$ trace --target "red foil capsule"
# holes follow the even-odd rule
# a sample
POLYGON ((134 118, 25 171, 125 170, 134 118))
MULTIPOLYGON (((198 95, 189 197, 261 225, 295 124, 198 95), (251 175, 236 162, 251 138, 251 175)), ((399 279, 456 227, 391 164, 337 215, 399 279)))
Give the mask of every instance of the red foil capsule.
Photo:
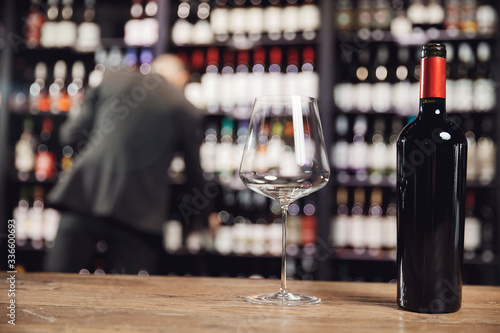
POLYGON ((430 57, 421 59, 421 67, 420 90, 420 98, 446 98, 446 59, 439 57, 430 57))

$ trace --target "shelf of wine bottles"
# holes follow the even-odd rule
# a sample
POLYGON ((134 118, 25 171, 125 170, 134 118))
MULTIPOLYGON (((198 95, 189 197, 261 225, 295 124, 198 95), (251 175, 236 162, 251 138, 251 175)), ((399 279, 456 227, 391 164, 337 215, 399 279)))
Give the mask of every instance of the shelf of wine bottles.
MULTIPOLYGON (((331 242, 334 249, 336 258, 363 260, 395 260, 397 240, 396 235, 396 209, 395 194, 392 190, 379 187, 368 188, 364 187, 338 187, 336 194, 336 213, 331 222, 331 242)), ((465 244, 465 262, 484 263, 497 263, 498 259, 495 254, 496 247, 494 239, 494 212, 491 199, 488 194, 479 189, 468 189, 466 195, 465 244)))
POLYGON ((211 47, 207 49, 195 48, 189 51, 181 51, 177 52, 189 65, 191 72, 191 81, 185 89, 186 96, 194 105, 210 114, 227 114, 240 119, 249 119, 254 98, 264 94, 280 95, 301 93, 318 98, 319 92, 319 76, 315 68, 316 56, 315 46, 308 45, 301 48, 294 46, 257 47, 250 50, 233 50, 227 47, 211 47))
POLYGON ((205 1, 184 1, 174 1, 173 22, 171 33, 171 38, 174 45, 206 45, 221 44, 230 45, 240 49, 248 49, 258 45, 274 45, 282 43, 307 43, 315 40, 321 25, 320 10, 316 0, 247 0, 218 0, 209 2, 205 1))
MULTIPOLYGON (((320 110, 322 117, 330 117, 332 128, 322 128, 333 139, 328 144, 332 174, 327 196, 331 196, 331 216, 319 220, 314 196, 308 201, 300 200, 289 207, 288 248, 290 274, 300 278, 317 277, 317 266, 328 261, 334 272, 321 278, 387 281, 395 277, 394 264, 396 241, 395 199, 396 167, 395 142, 400 131, 418 112, 420 45, 437 39, 447 44, 447 110, 449 117, 463 129, 468 140, 466 248, 465 262, 485 266, 498 265, 500 246, 498 218, 497 138, 498 106, 495 70, 498 66, 498 5, 492 1, 460 0, 335 0, 329 15, 333 21, 333 31, 324 31, 324 1, 312 0, 134 0, 122 2, 113 0, 22 0, 15 6, 24 18, 18 22, 12 93, 9 97, 9 192, 12 196, 7 204, 9 212, 25 222, 20 245, 29 252, 50 248, 58 217, 43 206, 44 198, 63 170, 69 170, 80 147, 59 146, 57 138, 59 127, 66 118, 78 115, 85 92, 99 84, 105 71, 125 70, 149 73, 157 45, 167 41, 166 49, 179 55, 190 69, 190 82, 184 91, 187 99, 204 112, 204 135, 200 150, 201 165, 207 180, 216 184, 220 192, 214 202, 221 226, 215 235, 191 230, 178 222, 177 201, 172 202, 173 212, 164 227, 163 247, 173 268, 165 273, 249 276, 261 270, 264 277, 279 276, 279 270, 263 268, 270 262, 279 262, 281 220, 278 207, 268 199, 245 188, 237 172, 247 132, 254 97, 265 94, 297 94, 315 97, 328 108, 320 110), (319 83, 323 76, 332 76, 333 84, 326 93, 319 83), (334 47, 326 50, 319 41, 323 35, 332 36, 334 47), (323 67, 320 60, 331 57, 335 60, 332 68, 323 67), (321 223, 328 224, 328 232, 321 232, 321 223), (182 268, 182 262, 190 262, 193 268, 182 268), (232 271, 223 267, 229 264, 238 268, 232 271), (242 259, 248 269, 236 263, 242 259)), ((168 173, 180 201, 184 197, 184 160, 180 154, 174 158, 168 173)))
MULTIPOLYGON (((332 95, 334 103, 333 128, 333 141, 330 146, 334 197, 336 204, 331 221, 329 240, 333 250, 332 258, 337 261, 361 261, 393 262, 396 258, 396 143, 400 130, 418 114, 420 59, 420 46, 430 41, 445 42, 447 49, 447 112, 450 118, 463 129, 468 140, 467 188, 464 263, 497 266, 499 257, 497 211, 495 201, 498 186, 497 171, 497 136, 494 130, 498 115, 497 91, 493 68, 499 64, 493 53, 497 46, 497 34, 498 14, 491 1, 428 0, 390 1, 338 0, 334 5, 335 42, 332 52, 337 55, 333 71, 334 83, 332 95)), ((347 273, 357 267, 343 266, 347 273)))
MULTIPOLYGON (((222 225, 210 243, 202 242, 201 251, 226 256, 272 258, 278 260, 281 250, 280 240, 281 222, 279 207, 261 195, 251 192, 242 184, 237 172, 246 139, 253 100, 260 95, 301 94, 319 98, 318 37, 320 26, 320 14, 317 1, 243 0, 229 1, 219 0, 210 2, 200 1, 174 1, 172 13, 171 49, 185 60, 191 71, 190 81, 185 91, 186 97, 196 106, 205 111, 205 136, 200 149, 201 165, 209 180, 216 181, 222 188, 218 218, 222 225)), ((309 261, 315 261, 317 224, 314 204, 298 202, 290 206, 288 226, 289 242, 287 252, 292 261, 288 264, 292 276, 301 270, 300 278, 311 277, 316 268, 311 269, 309 261), (297 262, 293 259, 305 260, 305 264, 297 262)), ((189 252, 189 246, 201 243, 188 235, 182 243, 177 236, 177 246, 189 252)), ((284 129, 269 128, 270 132, 284 129)))
POLYGON ((497 33, 497 13, 492 1, 462 0, 398 0, 394 1, 384 0, 373 1, 365 0, 338 0, 336 4, 336 9, 334 15, 335 26, 340 40, 344 40, 347 36, 354 36, 363 40, 384 41, 398 41, 402 44, 425 44, 429 39, 452 40, 477 37, 490 38, 497 33))

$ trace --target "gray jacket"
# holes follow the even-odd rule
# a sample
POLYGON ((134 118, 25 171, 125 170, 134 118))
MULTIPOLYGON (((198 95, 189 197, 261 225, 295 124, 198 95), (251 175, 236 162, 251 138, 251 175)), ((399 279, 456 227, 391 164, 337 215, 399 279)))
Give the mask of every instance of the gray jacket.
POLYGON ((156 74, 143 75, 139 73, 120 72, 106 73, 102 82, 95 90, 89 91, 80 113, 77 117, 68 119, 62 126, 60 132, 60 143, 72 145, 76 150, 73 168, 68 172, 62 174, 59 181, 48 196, 48 203, 60 209, 65 209, 102 217, 110 217, 143 231, 159 234, 166 217, 171 188, 167 185, 167 171, 176 150, 182 151, 186 162, 188 180, 193 188, 202 192, 205 185, 199 159, 199 146, 201 142, 201 112, 194 108, 184 97, 183 93, 167 83, 162 77, 156 74))

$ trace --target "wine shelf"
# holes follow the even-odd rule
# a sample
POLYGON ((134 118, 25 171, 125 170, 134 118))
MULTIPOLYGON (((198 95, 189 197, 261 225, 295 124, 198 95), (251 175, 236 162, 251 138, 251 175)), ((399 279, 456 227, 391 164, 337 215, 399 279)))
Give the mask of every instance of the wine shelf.
MULTIPOLYGON (((333 88, 339 83, 338 72, 348 66, 340 62, 345 52, 349 53, 355 62, 360 50, 367 49, 372 53, 372 67, 375 50, 381 45, 387 45, 391 48, 406 47, 415 48, 431 40, 477 44, 484 41, 495 47, 492 52, 492 61, 497 81, 500 65, 498 58, 498 34, 471 34, 460 31, 451 33, 443 28, 426 30, 417 27, 405 37, 394 37, 388 29, 361 33, 354 31, 341 31, 335 26, 335 12, 341 1, 320 0, 316 2, 320 7, 322 14, 321 26, 315 38, 310 40, 303 38, 299 31, 293 40, 280 39, 274 40, 264 33, 258 41, 228 37, 227 41, 207 44, 191 44, 175 45, 171 39, 172 27, 176 18, 176 10, 181 1, 167 0, 158 2, 167 11, 160 23, 160 44, 149 47, 138 46, 128 47, 120 36, 129 13, 130 1, 105 0, 97 2, 97 23, 110 26, 101 39, 101 45, 103 49, 118 48, 122 50, 151 48, 155 53, 167 51, 190 54, 197 50, 204 52, 210 47, 235 51, 263 48, 280 47, 284 50, 294 47, 298 48, 313 47, 316 53, 315 72, 320 76, 320 112, 323 119, 325 138, 330 138, 327 147, 336 143, 335 119, 342 115, 351 119, 364 114, 371 125, 372 118, 381 117, 388 123, 395 118, 405 121, 411 115, 403 114, 394 106, 385 112, 351 110, 346 113, 336 106, 332 97, 333 88)), ((319 279, 341 278, 350 279, 363 278, 363 274, 370 275, 369 268, 376 266, 391 267, 390 275, 378 274, 386 280, 396 278, 393 268, 395 259, 394 252, 382 250, 360 252, 359 250, 326 248, 330 260, 322 260, 319 252, 305 253, 301 248, 298 253, 288 255, 292 260, 313 259, 319 268, 307 277, 319 279), (349 274, 333 274, 330 270, 339 271, 348 266, 349 274)), ((258 272, 261 266, 267 266, 266 262, 273 262, 273 274, 279 276, 279 255, 223 254, 204 251, 193 253, 184 248, 172 253, 165 253, 165 257, 177 262, 174 269, 166 273, 182 273, 183 262, 197 261, 201 268, 190 272, 196 274, 219 274, 225 271, 224 266, 236 266, 243 271, 244 267, 237 262, 257 262, 251 269, 258 272), (216 267, 211 270, 203 266, 207 263, 216 267)), ((395 179, 385 173, 374 182, 370 182, 369 177, 360 181, 353 174, 339 182, 334 167, 330 182, 317 199, 318 203, 318 243, 332 245, 327 238, 330 234, 331 220, 335 215, 336 190, 340 187, 363 188, 368 195, 375 188, 381 188, 384 193, 384 207, 395 186, 395 179)), ((46 61, 51 67, 57 59, 65 60, 70 64, 75 60, 84 60, 87 70, 93 68, 95 52, 81 52, 73 48, 29 48, 21 42, 11 64, 16 73, 13 82, 26 85, 32 82, 31 74, 22 73, 17 60, 24 57, 32 63, 36 59, 46 61)), ((497 178, 486 184, 476 181, 467 182, 467 187, 481 194, 481 201, 491 198, 493 233, 492 249, 496 256, 491 262, 483 260, 478 252, 472 259, 465 259, 466 267, 472 274, 481 275, 471 270, 471 266, 494 268, 498 272, 487 280, 500 285, 500 264, 498 258, 500 247, 500 227, 498 223, 500 196, 497 178)), ((9 125, 17 124, 17 128, 12 127, 9 145, 9 158, 14 156, 14 144, 20 135, 22 118, 35 118, 35 122, 46 116, 53 118, 56 132, 57 123, 66 119, 67 113, 53 114, 48 112, 33 114, 25 108, 15 112, 4 110, 10 118, 9 125)), ((9 170, 4 174, 10 194, 18 195, 22 186, 40 185, 44 188, 52 186, 55 182, 55 178, 39 182, 32 173, 26 181, 19 181, 16 172, 9 170)), ((495 130, 500 127, 498 102, 494 110, 486 112, 449 113, 450 117, 471 118, 475 120, 491 119, 495 130)), ((206 122, 219 122, 226 117, 232 118, 233 122, 247 118, 250 111, 240 113, 226 112, 204 113, 206 122)), ((27 253, 23 260, 40 262, 40 257, 47 249, 27 245, 18 247, 20 251, 27 253)), ((22 0, 16 6, 18 13, 10 13, 17 16, 27 15, 28 0, 22 0)), ((217 174, 210 179, 223 190, 239 192, 243 186, 228 187, 217 180, 217 174)), ((10 216, 18 198, 7 197, 4 215, 10 216)), ((181 190, 185 188, 183 181, 174 180, 170 183, 181 190)), ((227 210, 233 210, 235 217, 243 210, 235 205, 227 210)), ((281 70, 285 72, 287 60, 283 56, 281 70)), ((404 0, 402 8, 407 9, 411 1, 404 0)), ((219 73, 222 68, 224 56, 221 52, 219 73)), ((198 1, 190 1, 193 13, 198 1)), ((498 143, 497 134, 493 131, 492 138, 498 143)), ((18 22, 17 34, 22 30, 18 22)), ((482 283, 479 276, 475 282, 482 283)), ((386 136, 391 135, 386 127, 386 136)), ((264 8, 269 4, 264 0, 264 8)), ((285 5, 286 1, 282 0, 280 4, 285 5)), ((497 12, 500 6, 495 3, 497 12)), ((356 5, 358 0, 350 3, 356 5)), ((499 88, 495 87, 498 96, 499 88)), ((216 5, 212 2, 212 10, 216 5)))
POLYGON ((452 30, 439 30, 434 28, 427 30, 416 28, 409 34, 398 38, 388 31, 372 31, 368 34, 364 34, 350 31, 342 31, 338 33, 337 38, 340 43, 354 43, 362 46, 365 43, 394 43, 401 46, 420 46, 434 40, 445 41, 481 41, 485 40, 494 41, 497 37, 496 33, 487 34, 471 33, 467 33, 462 31, 452 30))
POLYGON ((290 40, 282 38, 276 39, 271 39, 268 35, 264 35, 258 40, 254 41, 246 37, 240 38, 229 37, 227 41, 217 41, 205 44, 173 44, 171 48, 177 50, 198 48, 217 47, 225 47, 238 50, 249 50, 261 46, 265 47, 276 46, 291 46, 314 45, 319 43, 319 39, 316 37, 312 39, 306 39, 299 35, 290 40))

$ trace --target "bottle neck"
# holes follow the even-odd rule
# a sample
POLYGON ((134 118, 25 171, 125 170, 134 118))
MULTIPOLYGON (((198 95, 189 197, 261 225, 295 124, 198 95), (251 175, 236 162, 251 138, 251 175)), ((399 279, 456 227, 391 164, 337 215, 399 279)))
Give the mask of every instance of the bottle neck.
POLYGON ((421 59, 420 86, 420 99, 431 98, 446 98, 446 59, 441 57, 429 57, 421 59))
POLYGON ((442 57, 427 57, 421 59, 420 94, 419 118, 425 117, 426 118, 441 118, 445 116, 446 112, 446 59, 442 57))
POLYGON ((445 98, 433 98, 429 97, 427 98, 420 98, 420 103, 418 119, 442 118, 446 116, 446 102, 445 98))

